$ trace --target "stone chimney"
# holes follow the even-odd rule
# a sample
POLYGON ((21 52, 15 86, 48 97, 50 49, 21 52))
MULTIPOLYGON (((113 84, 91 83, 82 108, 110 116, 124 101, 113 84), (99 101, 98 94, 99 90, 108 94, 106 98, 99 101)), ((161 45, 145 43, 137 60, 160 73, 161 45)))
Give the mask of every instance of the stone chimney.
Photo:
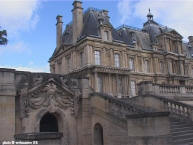
POLYGON ((63 23, 62 20, 62 16, 59 15, 55 18, 57 19, 56 28, 56 40, 57 50, 59 48, 62 42, 62 27, 63 23))
POLYGON ((189 36, 188 39, 189 39, 189 43, 192 47, 193 45, 193 36, 189 36))
POLYGON ((73 2, 73 6, 74 6, 72 11, 73 15, 73 43, 76 43, 77 39, 79 38, 82 31, 83 25, 83 13, 82 2, 77 0, 76 0, 73 2))

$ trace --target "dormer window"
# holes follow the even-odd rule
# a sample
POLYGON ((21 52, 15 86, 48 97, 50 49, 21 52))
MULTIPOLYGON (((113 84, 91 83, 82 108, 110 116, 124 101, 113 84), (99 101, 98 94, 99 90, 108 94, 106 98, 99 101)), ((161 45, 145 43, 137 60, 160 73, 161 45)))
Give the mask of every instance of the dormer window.
POLYGON ((109 32, 108 31, 104 31, 104 41, 109 41, 109 32))
POLYGON ((130 32, 129 35, 131 44, 134 45, 136 44, 136 34, 134 32, 130 32))

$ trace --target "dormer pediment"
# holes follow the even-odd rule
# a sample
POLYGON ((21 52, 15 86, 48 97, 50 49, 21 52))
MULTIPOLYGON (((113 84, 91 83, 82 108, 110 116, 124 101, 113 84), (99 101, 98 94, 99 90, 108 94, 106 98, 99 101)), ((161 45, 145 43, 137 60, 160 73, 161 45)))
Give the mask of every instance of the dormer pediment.
POLYGON ((176 36, 182 39, 183 38, 181 34, 180 34, 175 30, 174 29, 169 32, 174 36, 176 36))

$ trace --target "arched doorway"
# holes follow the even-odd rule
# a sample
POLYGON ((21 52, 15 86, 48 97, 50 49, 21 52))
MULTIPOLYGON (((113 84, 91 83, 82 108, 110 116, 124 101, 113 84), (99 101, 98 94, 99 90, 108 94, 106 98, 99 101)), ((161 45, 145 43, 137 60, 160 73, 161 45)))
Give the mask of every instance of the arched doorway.
POLYGON ((54 117, 56 116, 50 113, 46 113, 42 118, 40 121, 40 132, 58 132, 58 121, 56 117, 54 117))
POLYGON ((94 130, 94 145, 103 145, 104 144, 103 139, 103 130, 102 126, 98 123, 96 125, 95 123, 94 130))

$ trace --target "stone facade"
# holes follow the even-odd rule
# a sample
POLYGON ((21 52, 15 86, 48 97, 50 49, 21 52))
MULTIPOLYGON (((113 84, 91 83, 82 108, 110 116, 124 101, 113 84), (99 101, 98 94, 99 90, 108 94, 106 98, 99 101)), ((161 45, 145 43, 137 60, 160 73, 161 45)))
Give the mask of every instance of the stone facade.
POLYGON ((149 12, 147 16, 148 20, 144 24, 143 29, 132 28, 124 25, 116 29, 112 26, 109 20, 108 11, 90 8, 84 12, 81 1, 73 1, 73 21, 67 25, 64 33, 62 30, 62 16, 57 15, 56 32, 57 38, 55 50, 49 61, 51 73, 35 73, 18 71, 11 69, 0 68, 0 143, 7 141, 14 141, 29 142, 37 141, 39 145, 170 145, 175 144, 171 137, 172 122, 170 118, 184 121, 193 123, 193 106, 184 103, 185 101, 190 103, 193 92, 192 86, 187 86, 192 84, 192 68, 193 64, 192 59, 192 36, 189 37, 189 43, 184 43, 180 34, 173 29, 161 26, 153 20, 153 15, 149 12))
POLYGON ((108 11, 95 9, 91 8, 83 12, 81 2, 75 1, 73 4, 73 19, 72 23, 68 24, 62 35, 57 37, 63 37, 63 41, 58 49, 56 49, 50 60, 50 69, 51 73, 62 74, 71 74, 89 77, 89 84, 96 92, 102 92, 116 96, 133 96, 137 95, 137 84, 142 81, 151 81, 158 84, 187 85, 192 85, 193 68, 192 55, 192 36, 189 37, 189 42, 185 44, 182 40, 182 36, 175 30, 161 25, 153 20, 153 15, 149 12, 147 16, 148 20, 144 24, 142 29, 135 28, 124 25, 116 29, 112 25, 109 20, 108 11))
POLYGON ((6 141, 25 142, 32 142, 36 141, 41 145, 45 145, 49 144, 56 145, 113 145, 121 144, 124 145, 135 145, 155 142, 163 145, 167 145, 169 142, 169 133, 170 133, 168 121, 168 113, 164 114, 164 110, 160 113, 154 113, 147 108, 147 110, 141 105, 135 105, 126 101, 101 93, 97 93, 90 87, 88 78, 71 77, 67 75, 63 75, 43 73, 38 73, 22 72, 9 69, 0 69, 0 89, 0 108, 1 112, 0 127, 0 140, 2 144, 6 141), (164 130, 155 134, 153 138, 150 138, 151 134, 146 135, 145 131, 150 132, 158 128, 160 119, 161 121, 166 122, 164 130), (142 127, 137 131, 141 132, 140 136, 133 134, 138 124, 132 124, 138 120, 142 127), (147 122, 157 122, 152 129, 149 125, 142 133, 141 131, 147 122), (134 116, 138 114, 140 116, 134 116))

